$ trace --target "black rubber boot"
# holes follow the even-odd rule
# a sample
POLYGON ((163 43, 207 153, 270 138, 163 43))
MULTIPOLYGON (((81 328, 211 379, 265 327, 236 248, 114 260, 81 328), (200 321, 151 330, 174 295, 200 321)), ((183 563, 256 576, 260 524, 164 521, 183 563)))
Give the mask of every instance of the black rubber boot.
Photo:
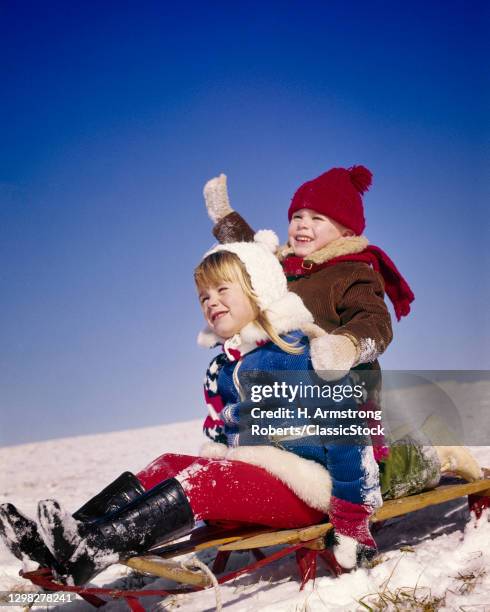
MULTIPOLYGON (((42 567, 50 567, 56 569, 56 561, 40 535, 36 522, 23 515, 11 504, 0 505, 0 534, 8 548, 19 560, 23 561, 27 558, 37 563, 42 567)), ((146 491, 135 475, 130 472, 124 472, 118 478, 87 502, 73 514, 74 519, 84 522, 92 522, 105 515, 123 507, 146 491)))
MULTIPOLYGON (((188 500, 178 480, 170 479, 153 488, 126 506, 90 524, 83 524, 80 529, 81 536, 73 553, 72 525, 63 519, 63 512, 55 502, 48 500, 39 504, 39 513, 46 518, 40 523, 45 533, 47 526, 58 523, 65 526, 65 545, 60 544, 53 552, 62 569, 60 577, 67 583, 77 585, 86 583, 95 575, 110 565, 120 560, 146 551, 152 546, 166 539, 175 539, 191 531, 194 525, 194 516, 188 500)), ((46 540, 53 539, 52 534, 44 533, 46 540)))
POLYGON ((49 567, 57 569, 58 565, 54 557, 44 543, 38 531, 36 523, 18 511, 15 506, 9 503, 5 503, 0 506, 0 534, 4 542, 8 548, 17 558, 23 562, 28 560, 33 561, 44 567, 49 567))
POLYGON ((135 475, 128 471, 126 471, 86 503, 72 515, 77 521, 88 522, 92 521, 118 509, 123 507, 144 493, 145 490, 135 475))

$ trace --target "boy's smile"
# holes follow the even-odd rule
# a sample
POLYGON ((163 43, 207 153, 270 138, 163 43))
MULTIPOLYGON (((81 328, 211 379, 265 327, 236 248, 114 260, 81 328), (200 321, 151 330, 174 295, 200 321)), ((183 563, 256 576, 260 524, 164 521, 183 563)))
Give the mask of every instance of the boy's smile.
POLYGON ((219 336, 226 339, 230 338, 237 333, 246 325, 255 319, 255 313, 249 299, 238 282, 226 282, 216 287, 208 287, 202 288, 199 292, 199 299, 204 316, 210 328, 219 336))
POLYGON ((341 237, 353 235, 353 232, 328 217, 308 208, 303 208, 293 214, 289 225, 288 232, 289 243, 293 249, 296 256, 305 257, 317 251, 326 246, 331 242, 341 237))

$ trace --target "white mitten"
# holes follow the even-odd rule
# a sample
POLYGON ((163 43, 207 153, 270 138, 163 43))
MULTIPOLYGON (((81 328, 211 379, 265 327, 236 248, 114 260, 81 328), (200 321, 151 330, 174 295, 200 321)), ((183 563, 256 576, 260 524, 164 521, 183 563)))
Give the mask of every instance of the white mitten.
POLYGON ((227 189, 227 178, 225 174, 220 174, 219 176, 209 180, 205 185, 203 191, 208 214, 212 221, 216 223, 233 211, 230 205, 227 189))
POLYGON ((348 337, 343 335, 329 334, 322 335, 324 336, 314 338, 310 340, 311 357, 313 366, 318 375, 323 379, 327 381, 335 381, 345 376, 355 364, 358 358, 358 349, 348 337))

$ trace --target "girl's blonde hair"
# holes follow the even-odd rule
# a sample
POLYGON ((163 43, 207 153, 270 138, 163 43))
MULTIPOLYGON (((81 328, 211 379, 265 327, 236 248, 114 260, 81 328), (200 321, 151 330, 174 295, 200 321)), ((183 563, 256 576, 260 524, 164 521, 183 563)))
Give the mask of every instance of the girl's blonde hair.
POLYGON ((237 282, 250 302, 255 316, 254 322, 267 336, 273 343, 286 352, 292 354, 299 354, 303 352, 303 348, 297 346, 297 341, 287 342, 280 337, 270 322, 266 313, 260 310, 256 294, 253 290, 250 277, 243 263, 237 255, 229 251, 221 250, 210 254, 198 265, 194 272, 194 280, 199 291, 210 287, 216 287, 223 283, 230 282, 237 282))

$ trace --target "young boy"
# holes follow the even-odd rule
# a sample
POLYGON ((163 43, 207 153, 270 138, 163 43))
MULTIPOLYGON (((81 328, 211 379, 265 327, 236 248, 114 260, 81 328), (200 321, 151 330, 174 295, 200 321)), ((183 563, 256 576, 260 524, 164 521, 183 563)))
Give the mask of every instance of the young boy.
MULTIPOLYGON (((392 340, 391 318, 384 300, 385 290, 393 303, 398 320, 409 313, 414 296, 410 288, 388 256, 380 249, 371 245, 363 234, 365 223, 362 196, 372 183, 372 173, 362 165, 349 168, 333 168, 316 178, 301 185, 294 195, 288 210, 289 227, 288 244, 280 248, 277 253, 288 279, 289 289, 300 296, 318 324, 327 333, 312 343, 312 350, 321 361, 330 381, 339 378, 353 367, 379 370, 377 360, 392 340)), ((221 243, 252 240, 255 233, 242 217, 231 208, 227 193, 226 176, 222 174, 206 183, 204 194, 209 215, 215 223, 213 234, 221 243)), ((376 402, 374 389, 377 385, 373 385, 369 398, 376 402)))

